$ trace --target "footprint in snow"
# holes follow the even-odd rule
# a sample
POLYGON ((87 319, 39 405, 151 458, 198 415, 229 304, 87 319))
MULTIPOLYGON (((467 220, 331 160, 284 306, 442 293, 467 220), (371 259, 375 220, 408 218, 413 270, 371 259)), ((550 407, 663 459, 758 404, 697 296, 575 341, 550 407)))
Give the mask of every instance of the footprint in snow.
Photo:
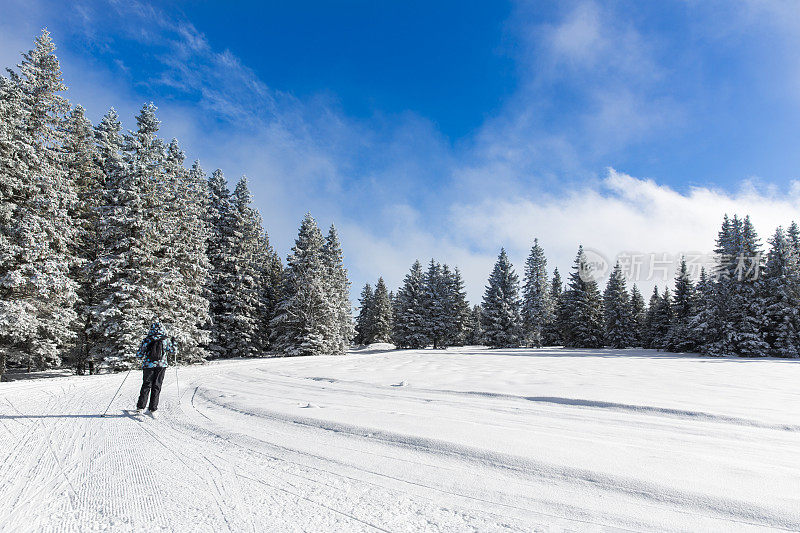
POLYGON ((320 408, 320 406, 311 403, 307 403, 306 405, 300 407, 305 409, 308 408, 320 408))

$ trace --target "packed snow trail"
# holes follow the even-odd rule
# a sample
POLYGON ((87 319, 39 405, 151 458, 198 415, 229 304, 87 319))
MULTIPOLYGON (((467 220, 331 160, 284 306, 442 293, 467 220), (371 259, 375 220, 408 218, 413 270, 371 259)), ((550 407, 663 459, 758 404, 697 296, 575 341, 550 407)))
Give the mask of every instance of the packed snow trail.
POLYGON ((468 348, 446 351, 368 351, 347 356, 229 361, 180 369, 180 403, 173 370, 164 381, 160 419, 131 416, 141 376, 130 376, 105 419, 99 417, 123 378, 123 374, 3 383, 0 387, 0 529, 19 531, 159 531, 363 531, 730 530, 800 529, 800 366, 797 361, 695 358, 628 350, 489 350, 468 348))

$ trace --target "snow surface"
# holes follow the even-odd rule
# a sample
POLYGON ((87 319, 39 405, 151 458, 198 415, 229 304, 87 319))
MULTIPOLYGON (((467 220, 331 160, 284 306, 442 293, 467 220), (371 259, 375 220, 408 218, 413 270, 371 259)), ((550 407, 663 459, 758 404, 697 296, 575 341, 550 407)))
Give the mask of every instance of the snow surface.
POLYGON ((22 381, 0 384, 0 529, 20 531, 178 530, 191 531, 357 531, 716 530, 800 529, 800 361, 702 358, 640 350, 492 350, 470 347, 435 351, 360 351, 347 356, 236 360, 178 369, 170 368, 164 384, 160 419, 128 416, 121 410, 133 408, 141 374, 132 372, 106 418, 99 418, 124 374, 22 381))

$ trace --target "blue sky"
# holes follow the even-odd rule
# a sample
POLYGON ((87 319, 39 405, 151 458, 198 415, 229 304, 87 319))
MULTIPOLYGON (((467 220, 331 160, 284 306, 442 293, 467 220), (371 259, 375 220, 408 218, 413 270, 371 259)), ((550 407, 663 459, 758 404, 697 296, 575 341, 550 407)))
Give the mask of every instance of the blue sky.
MULTIPOLYGON (((72 103, 81 103, 95 122, 114 104, 130 129, 136 111, 146 100, 157 104, 165 138, 177 136, 191 161, 197 157, 209 173, 219 166, 231 181, 246 173, 272 239, 283 256, 290 249, 301 215, 309 209, 324 226, 335 221, 340 231, 355 287, 382 274, 394 288, 414 259, 432 257, 463 267, 472 301, 478 300, 499 246, 506 246, 519 270, 534 237, 539 237, 553 265, 566 272, 579 242, 611 258, 624 251, 679 253, 710 250, 723 211, 751 214, 764 239, 779 225, 800 217, 800 9, 794 2, 777 0, 626 2, 621 1, 405 2, 72 2, 3 0, 0 22, 0 64, 12 66, 44 25, 54 34, 72 103)), ((656 279, 639 281, 647 290, 656 279)))

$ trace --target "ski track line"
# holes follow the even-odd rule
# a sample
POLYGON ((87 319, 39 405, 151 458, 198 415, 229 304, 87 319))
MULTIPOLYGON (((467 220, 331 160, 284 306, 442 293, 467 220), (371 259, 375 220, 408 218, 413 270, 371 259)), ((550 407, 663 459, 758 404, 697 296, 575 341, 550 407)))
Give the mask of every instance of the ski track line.
MULTIPOLYGON (((675 504, 710 510, 731 520, 749 524, 781 528, 786 527, 783 519, 776 516, 769 510, 747 502, 723 499, 702 494, 687 493, 653 483, 569 467, 560 467, 504 454, 489 453, 483 450, 439 440, 406 435, 306 417, 294 416, 258 408, 241 408, 231 402, 223 401, 201 391, 200 397, 219 406, 246 414, 359 437, 376 440, 390 444, 459 457, 472 462, 487 463, 514 471, 536 473, 540 476, 555 479, 574 480, 598 486, 612 491, 639 496, 652 501, 675 504), (749 522, 747 518, 761 522, 749 522)), ((800 521, 796 517, 788 528, 800 528, 800 521)))
MULTIPOLYGON (((625 531, 640 531, 625 528, 617 524, 609 524, 588 520, 583 520, 561 515, 550 514, 504 503, 455 492, 413 481, 366 469, 325 457, 289 448, 273 443, 258 441, 262 444, 294 454, 304 456, 318 460, 322 462, 333 463, 371 475, 430 490, 472 502, 480 502, 503 507, 550 518, 558 518, 563 520, 603 526, 625 531)), ((345 478, 360 483, 366 483, 377 487, 404 495, 409 494, 404 491, 369 481, 362 478, 356 478, 322 468, 286 460, 230 441, 233 444, 269 458, 345 478)), ((646 502, 639 503, 661 510, 714 521, 737 522, 764 528, 762 524, 746 522, 724 517, 697 514, 683 509, 664 506, 646 502)), ((573 515, 592 516, 582 508, 537 500, 533 500, 551 506, 556 506, 570 509, 573 515)), ((505 519, 509 517, 481 508, 482 513, 493 515, 505 519)), ((322 484, 322 482, 293 473, 283 471, 288 474, 303 478, 309 481, 322 484)), ((434 498, 417 493, 414 497, 420 497, 432 502, 438 502, 434 498)), ((580 494, 576 491, 560 487, 559 490, 580 494)), ((384 456, 389 458, 414 463, 412 461, 394 457, 384 456)), ((467 511, 475 508, 465 507, 467 511)), ((435 468, 441 468, 434 465, 429 465, 435 468)))
MULTIPOLYGON (((365 469, 346 463, 339 462, 325 457, 271 443, 260 441, 264 444, 287 452, 305 456, 324 462, 340 464, 345 467, 360 471, 367 474, 385 478, 405 484, 427 489, 474 503, 479 502, 538 515, 549 518, 556 518, 569 521, 615 528, 619 530, 630 531, 638 531, 625 528, 619 525, 580 519, 562 515, 557 515, 533 510, 505 503, 454 492, 438 487, 400 478, 383 473, 365 469)), ((355 478, 317 467, 291 462, 296 465, 310 468, 362 483, 368 483, 386 490, 407 494, 403 491, 359 478, 355 478)), ((659 506, 655 504, 645 504, 663 510, 684 514, 695 517, 716 520, 726 520, 722 518, 697 514, 670 507, 659 506)), ((570 508, 574 515, 589 515, 584 510, 570 506, 559 505, 563 507, 570 508)), ((507 518, 503 515, 482 509, 481 512, 507 518)), ((417 494, 415 496, 422 497, 435 503, 435 499, 417 494)), ((263 454, 269 458, 284 461, 285 459, 263 454)), ((264 454, 260 451, 247 448, 256 453, 264 454)), ((550 502, 548 505, 553 506, 550 502)))
MULTIPOLYGON (((389 492, 396 493, 408 499, 408 493, 397 488, 389 487, 360 478, 355 478, 351 476, 302 463, 292 461, 272 455, 267 454, 260 450, 241 445, 230 438, 213 431, 211 434, 250 453, 255 453, 267 458, 270 462, 277 461, 295 466, 302 469, 311 469, 361 484, 368 484, 389 492)), ((347 468, 352 468, 371 475, 381 476, 401 482, 406 484, 406 480, 395 478, 371 471, 358 468, 345 463, 341 463, 327 458, 288 448, 275 444, 262 441, 255 441, 260 445, 265 445, 297 455, 305 456, 323 462, 340 464, 347 468)), ((283 473, 299 478, 306 482, 310 482, 333 489, 340 490, 340 488, 325 482, 282 469, 283 473)), ((462 500, 476 501, 469 496, 440 490, 440 491, 457 497, 462 500)), ((482 513, 503 519, 508 520, 506 516, 491 511, 481 510, 482 513)), ((419 497, 437 504, 436 499, 416 493, 413 497, 419 497)), ((238 437, 252 440, 252 438, 239 434, 234 434, 238 437)), ((211 421, 206 415, 198 411, 198 414, 211 421)), ((515 508, 527 512, 527 509, 515 508)), ((471 509, 467 506, 465 510, 471 509)), ((478 517, 471 517, 478 520, 478 517)))
MULTIPOLYGON (((409 391, 457 396, 512 400, 580 407, 621 411, 665 416, 681 419, 692 419, 775 430, 795 432, 800 432, 800 425, 792 424, 771 423, 740 417, 717 414, 707 412, 605 401, 551 396, 529 396, 480 391, 469 391, 444 389, 409 387, 397 387, 390 385, 395 390, 401 389, 405 392, 409 391)), ((332 384, 349 384, 386 391, 389 387, 369 382, 323 377, 300 377, 279 373, 273 373, 263 369, 257 369, 261 372, 295 380, 308 380, 318 382, 322 381, 332 384)), ((383 397, 390 399, 397 397, 384 394, 383 397)))

